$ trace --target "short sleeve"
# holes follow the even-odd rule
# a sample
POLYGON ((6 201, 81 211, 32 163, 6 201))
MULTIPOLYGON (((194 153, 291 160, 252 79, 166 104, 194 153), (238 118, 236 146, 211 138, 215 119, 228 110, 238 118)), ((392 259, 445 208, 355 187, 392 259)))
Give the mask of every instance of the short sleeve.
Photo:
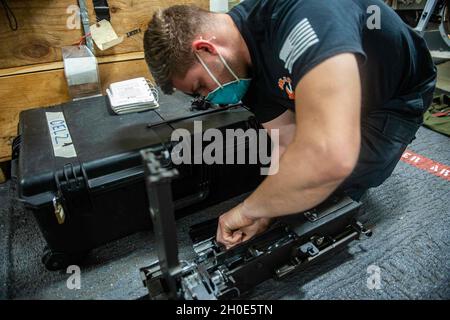
POLYGON ((262 124, 263 124, 277 118, 279 116, 287 110, 288 108, 279 103, 272 100, 271 97, 268 97, 263 94, 263 90, 253 88, 252 90, 249 90, 249 94, 244 97, 243 101, 244 105, 250 109, 250 111, 254 113, 257 120, 262 124))
POLYGON ((258 107, 252 108, 250 105, 250 110, 254 113, 257 120, 262 124, 263 124, 275 119, 282 114, 288 109, 278 104, 269 105, 267 104, 260 104, 256 106, 258 107))
POLYGON ((354 53, 361 57, 360 62, 364 62, 366 58, 362 43, 362 35, 364 23, 364 18, 359 7, 351 8, 350 4, 346 6, 341 5, 339 1, 309 0, 296 1, 289 9, 285 10, 286 14, 277 18, 276 28, 273 32, 276 53, 282 64, 291 76, 294 88, 306 73, 325 60, 341 53, 354 53))

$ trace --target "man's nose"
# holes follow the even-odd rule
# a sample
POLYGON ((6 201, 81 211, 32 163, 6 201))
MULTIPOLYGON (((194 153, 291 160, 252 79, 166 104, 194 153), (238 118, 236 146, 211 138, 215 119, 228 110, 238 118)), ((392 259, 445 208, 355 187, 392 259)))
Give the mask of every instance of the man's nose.
POLYGON ((201 89, 200 91, 199 89, 199 94, 204 97, 206 97, 212 90, 205 89, 201 89))

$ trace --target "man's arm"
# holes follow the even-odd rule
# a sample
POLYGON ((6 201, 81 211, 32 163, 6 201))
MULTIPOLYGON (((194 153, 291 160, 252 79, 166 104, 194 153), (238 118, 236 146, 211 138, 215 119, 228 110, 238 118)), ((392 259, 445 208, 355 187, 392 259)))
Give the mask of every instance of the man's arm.
POLYGON ((290 110, 286 110, 285 112, 276 118, 268 122, 261 124, 270 136, 272 130, 278 130, 278 144, 275 144, 273 148, 278 148, 277 153, 274 149, 272 153, 271 164, 270 172, 274 170, 279 167, 279 160, 286 150, 289 144, 293 141, 295 134, 296 130, 295 113, 290 110))
POLYGON ((276 118, 268 122, 263 123, 262 125, 267 131, 270 136, 271 130, 279 130, 279 141, 280 155, 283 154, 287 147, 292 141, 295 135, 296 127, 295 113, 290 110, 286 110, 286 111, 276 118))
POLYGON ((221 216, 219 220, 218 241, 233 244, 242 240, 239 229, 252 224, 255 219, 275 217, 305 211, 317 205, 327 198, 352 171, 358 159, 360 144, 360 117, 361 93, 359 71, 356 57, 352 54, 341 54, 326 60, 307 73, 296 87, 296 126, 294 138, 280 160, 279 172, 275 175, 267 177, 249 198, 242 204, 221 216))
MULTIPOLYGON (((270 172, 276 170, 279 166, 279 160, 280 158, 286 150, 288 146, 292 141, 295 135, 295 114, 290 110, 286 110, 284 113, 272 120, 264 123, 262 125, 270 136, 271 130, 278 130, 278 143, 273 146, 278 149, 277 151, 273 150, 272 155, 270 172)), ((270 218, 258 218, 251 225, 240 229, 241 241, 245 241, 251 238, 255 235, 267 229, 270 224, 271 220, 270 218)))
POLYGON ((315 206, 327 198, 352 171, 358 158, 360 145, 360 101, 361 94, 359 72, 356 57, 352 54, 343 54, 327 60, 309 72, 299 83, 296 88, 296 133, 294 139, 287 149, 280 161, 280 169, 277 175, 268 177, 261 185, 244 203, 244 215, 250 218, 267 217, 274 217, 303 211, 315 206))

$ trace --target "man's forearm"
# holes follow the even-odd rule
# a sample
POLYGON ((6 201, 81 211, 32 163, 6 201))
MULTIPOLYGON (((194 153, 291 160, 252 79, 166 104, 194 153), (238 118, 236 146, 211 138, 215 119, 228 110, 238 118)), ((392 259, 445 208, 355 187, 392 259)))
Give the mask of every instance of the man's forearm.
POLYGON ((338 174, 329 173, 333 170, 333 161, 329 161, 325 154, 319 154, 312 148, 305 146, 297 146, 293 144, 288 147, 282 156, 280 151, 280 158, 279 171, 276 175, 268 176, 249 198, 244 201, 243 210, 243 214, 249 218, 269 218, 301 212, 309 209, 317 205, 327 198, 338 186, 346 177, 338 174), (327 162, 332 164, 327 166, 327 162))

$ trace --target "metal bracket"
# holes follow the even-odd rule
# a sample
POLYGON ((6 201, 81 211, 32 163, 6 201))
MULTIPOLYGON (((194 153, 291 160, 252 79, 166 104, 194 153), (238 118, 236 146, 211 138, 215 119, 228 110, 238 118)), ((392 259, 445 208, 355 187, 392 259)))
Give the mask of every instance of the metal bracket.
POLYGON ((310 257, 314 257, 315 256, 320 252, 318 248, 312 243, 311 242, 307 242, 299 247, 299 253, 301 253, 310 257))
POLYGON ((417 32, 422 36, 424 35, 426 27, 435 9, 437 4, 443 0, 428 0, 422 12, 418 25, 413 29, 417 32))
POLYGON ((80 15, 83 26, 84 33, 85 37, 86 45, 93 54, 95 54, 94 49, 93 41, 91 37, 86 35, 90 34, 90 26, 88 10, 86 4, 85 0, 78 0, 79 5, 80 9, 80 15))
MULTIPOLYGON (((160 147, 146 149, 141 151, 141 155, 143 162, 151 216, 156 240, 159 263, 159 268, 157 271, 161 275, 154 280, 162 279, 164 291, 168 294, 168 299, 176 299, 178 290, 177 278, 181 271, 181 266, 178 256, 178 249, 174 211, 171 188, 171 180, 178 175, 178 170, 166 168, 161 164, 170 156, 165 148, 160 147)), ((154 286, 154 283, 147 283, 154 286)))
POLYGON ((338 198, 329 200, 335 202, 335 205, 331 206, 332 207, 321 208, 321 206, 319 206, 308 211, 304 212, 304 215, 309 221, 314 222, 320 219, 325 217, 331 213, 332 213, 354 202, 348 197, 341 200, 338 198))

